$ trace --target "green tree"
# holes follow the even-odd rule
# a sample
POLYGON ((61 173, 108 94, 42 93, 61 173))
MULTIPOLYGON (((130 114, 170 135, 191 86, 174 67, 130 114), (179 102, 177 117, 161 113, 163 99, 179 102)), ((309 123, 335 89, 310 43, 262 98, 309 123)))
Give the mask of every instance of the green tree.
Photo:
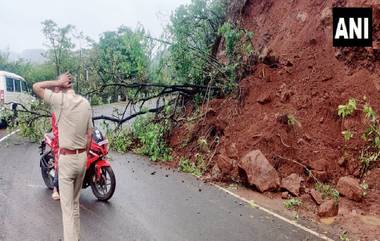
POLYGON ((49 49, 46 56, 51 62, 55 67, 56 74, 57 76, 63 72, 68 71, 72 72, 75 68, 72 51, 75 46, 71 39, 74 26, 72 25, 67 25, 63 27, 58 26, 54 21, 50 20, 46 20, 42 22, 42 31, 46 39, 46 45, 49 49))
POLYGON ((170 39, 172 43, 169 48, 170 56, 170 60, 169 64, 172 71, 177 80, 182 83, 201 84, 206 84, 211 80, 214 71, 218 71, 223 66, 215 60, 216 51, 220 37, 218 30, 225 20, 227 4, 227 0, 194 0, 188 5, 183 5, 176 9, 175 13, 171 16, 171 22, 168 27, 170 39))
MULTIPOLYGON (((134 31, 127 27, 123 26, 116 31, 111 31, 103 33, 98 43, 94 45, 94 49, 92 52, 93 64, 95 69, 100 77, 102 84, 119 83, 144 82, 148 82, 148 68, 150 61, 151 50, 152 48, 151 41, 145 37, 146 34, 144 28, 138 28, 134 31)), ((113 88, 111 92, 104 92, 111 95, 114 101, 118 95, 126 96, 128 94, 122 89, 113 88)))

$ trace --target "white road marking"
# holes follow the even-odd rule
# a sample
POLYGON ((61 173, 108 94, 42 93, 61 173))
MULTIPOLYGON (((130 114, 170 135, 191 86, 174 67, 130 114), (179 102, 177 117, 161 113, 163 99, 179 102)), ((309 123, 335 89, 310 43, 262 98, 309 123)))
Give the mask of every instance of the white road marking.
MULTIPOLYGON (((280 215, 255 203, 255 207, 275 217, 284 221, 301 229, 324 240, 329 241, 334 241, 326 236, 310 229, 294 221, 280 215)), ((249 204, 253 203, 252 202, 232 192, 227 189, 220 186, 216 184, 212 184, 212 185, 225 192, 249 204)))
POLYGON ((8 138, 20 131, 20 129, 18 129, 5 136, 0 139, 0 143, 7 139, 8 138))

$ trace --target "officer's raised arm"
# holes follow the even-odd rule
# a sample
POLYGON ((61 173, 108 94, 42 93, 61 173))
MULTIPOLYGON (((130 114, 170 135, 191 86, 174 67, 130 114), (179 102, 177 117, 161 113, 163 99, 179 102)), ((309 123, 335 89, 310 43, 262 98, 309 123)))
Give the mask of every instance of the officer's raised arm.
POLYGON ((43 99, 47 101, 49 104, 49 98, 46 98, 45 95, 45 90, 48 89, 56 87, 65 88, 71 88, 71 75, 67 73, 60 75, 57 80, 43 81, 33 84, 33 91, 38 97, 43 99))

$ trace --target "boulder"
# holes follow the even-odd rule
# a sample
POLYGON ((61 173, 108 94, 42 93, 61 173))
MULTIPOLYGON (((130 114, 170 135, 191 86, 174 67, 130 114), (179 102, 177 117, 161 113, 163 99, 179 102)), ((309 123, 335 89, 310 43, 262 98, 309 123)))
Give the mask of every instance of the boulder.
POLYGON ((263 105, 268 103, 271 102, 271 95, 268 93, 264 93, 262 94, 258 97, 257 102, 263 105))
POLYGON ((319 207, 318 211, 318 215, 321 217, 333 217, 337 215, 338 214, 338 210, 339 208, 338 203, 337 203, 333 200, 326 200, 328 201, 324 201, 319 207))
POLYGON ((321 205, 323 201, 323 199, 322 194, 314 189, 311 189, 310 191, 310 195, 315 202, 319 205, 321 205))
POLYGON ((285 192, 282 192, 281 197, 283 199, 288 199, 289 198, 289 194, 286 190, 285 192))
POLYGON ((338 192, 343 196, 355 201, 361 201, 363 197, 363 191, 360 185, 359 186, 359 182, 357 179, 347 176, 346 177, 342 177, 338 180, 337 187, 336 187, 338 192))
POLYGON ((222 174, 228 174, 233 168, 233 160, 226 155, 224 154, 219 154, 216 159, 216 163, 218 167, 222 174))
POLYGON ((319 160, 314 160, 309 162, 309 165, 312 170, 319 171, 326 171, 328 168, 328 162, 324 159, 317 159, 319 160))
POLYGON ((290 193, 296 196, 299 196, 300 192, 301 183, 303 180, 303 178, 298 175, 299 174, 293 173, 287 177, 282 179, 281 184, 281 188, 288 190, 290 193))
POLYGON ((273 167, 262 153, 260 150, 254 150, 245 155, 240 161, 238 165, 241 169, 245 171, 247 178, 248 183, 255 186, 261 192, 272 190, 277 190, 280 185, 280 178, 277 171, 273 167))
MULTIPOLYGON (((312 170, 312 173, 315 177, 316 178, 321 182, 328 182, 330 179, 330 177, 326 171, 316 171, 312 170)), ((310 178, 311 180, 311 177, 310 178)))
POLYGON ((214 165, 211 170, 211 179, 214 180, 220 181, 222 178, 222 176, 220 168, 219 169, 218 165, 214 165))
POLYGON ((238 159, 238 150, 236 146, 236 143, 230 143, 232 144, 228 145, 227 144, 226 151, 227 156, 233 159, 238 159))

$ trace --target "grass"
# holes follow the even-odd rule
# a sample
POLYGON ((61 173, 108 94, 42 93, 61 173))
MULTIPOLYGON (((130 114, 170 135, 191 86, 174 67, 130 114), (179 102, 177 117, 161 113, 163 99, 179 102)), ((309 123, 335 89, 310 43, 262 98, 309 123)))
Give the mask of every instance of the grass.
POLYGON ((190 173, 194 175, 195 176, 200 177, 203 173, 202 169, 188 159, 182 157, 180 160, 178 169, 183 172, 186 173, 190 173))
POLYGON ((339 192, 333 187, 331 185, 319 182, 318 181, 315 185, 315 189, 322 194, 322 198, 324 199, 329 198, 333 199, 336 203, 339 201, 339 192))
POLYGON ((300 206, 302 203, 302 201, 297 198, 292 198, 290 199, 289 199, 283 202, 284 207, 288 209, 292 209, 292 208, 300 206))

